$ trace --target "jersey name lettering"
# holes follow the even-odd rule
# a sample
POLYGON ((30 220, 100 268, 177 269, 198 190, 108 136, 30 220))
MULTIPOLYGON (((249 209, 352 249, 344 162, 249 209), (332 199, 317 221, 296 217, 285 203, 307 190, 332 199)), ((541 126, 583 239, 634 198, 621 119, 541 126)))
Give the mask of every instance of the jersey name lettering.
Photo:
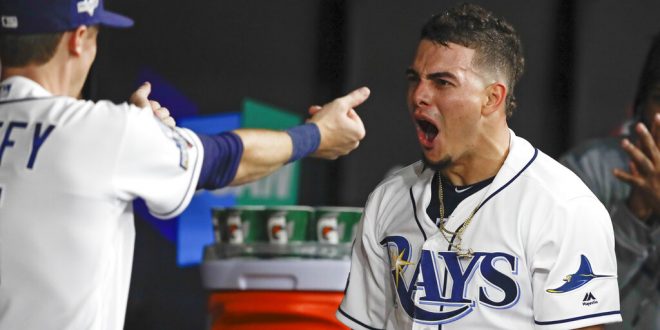
POLYGON ((471 313, 475 307, 477 301, 482 305, 492 308, 503 309, 510 308, 518 302, 520 295, 520 289, 518 284, 512 277, 517 275, 517 257, 501 252, 476 252, 466 267, 462 266, 456 252, 422 250, 411 280, 407 282, 404 277, 404 272, 406 267, 415 263, 411 261, 410 245, 406 238, 399 236, 389 236, 380 243, 387 248, 392 256, 392 268, 391 272, 401 306, 409 316, 419 323, 426 324, 442 324, 455 321, 471 313), (479 293, 476 301, 466 297, 467 290, 477 270, 488 285, 479 287, 479 293), (498 299, 488 295, 488 289, 502 293, 498 299), (505 274, 494 266, 501 262, 505 263, 504 269, 509 270, 505 274), (442 311, 429 311, 423 306, 436 307, 443 306, 442 311), (415 296, 421 297, 415 304, 415 296))
MULTIPOLYGON (((55 125, 49 125, 44 128, 45 125, 41 123, 36 123, 34 126, 34 132, 31 144, 32 146, 29 158, 26 163, 26 167, 29 169, 33 169, 39 151, 43 144, 55 128, 55 125)), ((6 151, 14 146, 17 141, 13 138, 12 133, 16 134, 17 129, 26 130, 29 126, 27 122, 12 121, 5 124, 5 122, 0 122, 0 132, 4 128, 3 138, 0 144, 0 165, 2 165, 2 161, 6 151)))

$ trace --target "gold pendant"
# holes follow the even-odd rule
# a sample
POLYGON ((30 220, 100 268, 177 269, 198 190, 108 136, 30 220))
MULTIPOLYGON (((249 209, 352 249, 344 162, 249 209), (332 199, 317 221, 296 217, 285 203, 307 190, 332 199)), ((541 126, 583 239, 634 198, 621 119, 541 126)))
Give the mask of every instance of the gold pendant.
POLYGON ((474 255, 473 250, 469 248, 470 249, 465 250, 459 249, 457 253, 457 256, 460 258, 464 258, 471 259, 474 255))

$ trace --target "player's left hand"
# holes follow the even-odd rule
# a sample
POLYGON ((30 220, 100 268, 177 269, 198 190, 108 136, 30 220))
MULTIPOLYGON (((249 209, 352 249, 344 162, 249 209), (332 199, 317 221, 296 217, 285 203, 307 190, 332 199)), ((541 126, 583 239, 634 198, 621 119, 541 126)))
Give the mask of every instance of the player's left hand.
POLYGON ((149 100, 148 97, 151 91, 151 86, 149 82, 145 82, 132 94, 129 100, 130 103, 142 108, 149 107, 158 118, 167 126, 173 128, 177 125, 175 121, 170 115, 170 111, 166 108, 161 106, 159 102, 153 100, 149 100))
POLYGON ((652 128, 650 132, 643 123, 638 123, 635 128, 639 138, 638 144, 633 144, 627 139, 622 140, 622 147, 626 153, 630 156, 630 173, 620 169, 615 169, 613 173, 619 179, 631 185, 632 189, 631 194, 628 200, 628 206, 633 213, 639 218, 643 220, 647 219, 652 215, 660 215, 660 114, 656 114, 653 119, 652 128))

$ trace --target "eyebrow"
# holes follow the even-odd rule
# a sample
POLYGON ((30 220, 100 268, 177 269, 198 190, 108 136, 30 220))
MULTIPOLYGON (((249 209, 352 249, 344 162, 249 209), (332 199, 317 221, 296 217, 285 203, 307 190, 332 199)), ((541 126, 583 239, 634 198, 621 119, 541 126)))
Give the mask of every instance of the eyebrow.
MULTIPOLYGON (((445 71, 440 71, 442 72, 437 72, 431 73, 427 75, 426 76, 427 79, 432 80, 444 78, 450 78, 456 80, 457 78, 455 75, 449 72, 445 71)), ((419 73, 415 70, 411 68, 407 68, 405 72, 407 76, 410 75, 419 76, 419 73)))

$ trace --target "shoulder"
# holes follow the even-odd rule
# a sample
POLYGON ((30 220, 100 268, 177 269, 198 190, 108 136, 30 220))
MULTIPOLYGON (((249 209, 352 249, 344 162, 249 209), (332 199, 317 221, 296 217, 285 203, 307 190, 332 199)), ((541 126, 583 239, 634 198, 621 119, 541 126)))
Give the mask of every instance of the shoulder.
POLYGON ((547 195, 553 199, 560 201, 573 199, 579 197, 595 197, 589 189, 578 176, 569 169, 539 150, 536 160, 522 176, 523 181, 528 185, 533 187, 538 193, 547 195))
MULTIPOLYGON (((594 194, 577 175, 544 153, 539 150, 537 158, 527 171, 521 175, 518 192, 528 204, 526 206, 532 213, 548 220, 552 219, 551 223, 567 225, 576 221, 593 224, 598 224, 609 226, 609 215, 604 206, 594 194)), ((545 225, 554 226, 549 223, 545 225)))
POLYGON ((504 179, 511 177, 512 185, 508 192, 520 196, 521 200, 534 202, 552 208, 560 206, 572 200, 580 198, 592 199, 599 203, 596 197, 578 176, 570 170, 522 138, 515 136, 508 156, 496 178, 503 177, 504 179))
POLYGON ((424 170, 424 166, 421 160, 404 167, 391 173, 378 184, 371 194, 371 196, 375 194, 381 196, 386 195, 399 194, 402 190, 406 190, 409 188, 419 180, 420 176, 424 170))
POLYGON ((116 121, 129 120, 130 117, 137 118, 144 117, 152 112, 126 103, 116 104, 110 101, 104 100, 99 101, 79 100, 68 97, 59 97, 42 101, 47 103, 47 110, 49 114, 56 117, 60 121, 67 122, 82 121, 87 124, 94 121, 99 121, 110 126, 116 121))
POLYGON ((379 228, 393 220, 400 214, 410 207, 410 193, 411 187, 415 186, 425 177, 431 175, 428 170, 424 172, 424 166, 422 162, 418 161, 392 173, 381 182, 377 186, 369 195, 365 208, 365 224, 379 228))

